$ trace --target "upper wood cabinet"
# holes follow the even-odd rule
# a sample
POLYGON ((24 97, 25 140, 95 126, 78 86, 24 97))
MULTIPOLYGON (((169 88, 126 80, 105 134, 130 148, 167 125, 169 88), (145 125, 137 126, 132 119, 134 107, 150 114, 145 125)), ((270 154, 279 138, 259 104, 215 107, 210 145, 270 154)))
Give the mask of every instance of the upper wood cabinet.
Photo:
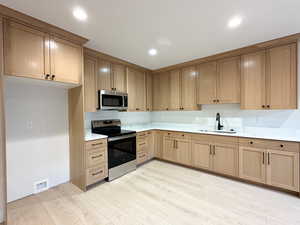
POLYGON ((153 88, 152 73, 146 73, 146 111, 152 111, 153 97, 152 90, 153 88))
POLYGON ((180 89, 181 83, 181 71, 179 70, 174 70, 170 72, 169 83, 170 90, 169 97, 170 95, 169 106, 169 110, 180 110, 181 108, 181 87, 180 89))
POLYGON ((242 56, 242 61, 241 65, 242 69, 241 78, 241 109, 260 109, 265 108, 266 104, 266 83, 265 68, 265 64, 266 60, 265 51, 261 51, 259 52, 253 53, 242 56))
POLYGON ((35 30, 23 25, 18 24, 13 22, 8 22, 5 24, 4 35, 4 69, 6 75, 18 76, 34 78, 39 79, 44 79, 48 73, 50 76, 49 43, 49 34, 35 30))
POLYGON ((196 99, 196 77, 197 73, 196 71, 196 67, 192 66, 191 67, 187 67, 182 69, 181 78, 181 89, 180 87, 181 93, 181 110, 194 110, 198 109, 196 99))
POLYGON ((240 57, 234 57, 232 58, 227 58, 222 60, 200 64, 197 68, 198 72, 197 79, 197 104, 213 104, 236 103, 240 103, 240 57))
POLYGON ((170 76, 169 72, 164 72, 166 73, 161 73, 153 74, 153 78, 152 76, 153 82, 153 110, 156 111, 162 111, 169 110, 170 92, 170 84, 169 80, 170 76))
POLYGON ((5 35, 4 42, 5 49, 4 56, 4 69, 6 75, 18 76, 59 81, 61 82, 78 84, 81 83, 83 58, 82 50, 82 46, 56 37, 52 37, 48 34, 34 29, 28 26, 23 25, 10 21, 6 21, 5 25, 4 34, 5 35))
POLYGON ((85 56, 84 59, 84 102, 85 112, 96 112, 97 107, 97 97, 96 80, 97 68, 98 70, 97 62, 97 58, 94 58, 89 56, 85 56))
POLYGON ((197 67, 198 72, 197 79, 197 103, 200 104, 215 104, 215 102, 217 98, 217 64, 214 60, 214 62, 210 62, 201 64, 197 67))
POLYGON ((146 111, 146 82, 145 73, 128 67, 127 72, 127 77, 128 97, 128 110, 131 111, 146 111))
POLYGON ((242 56, 242 68, 241 91, 241 109, 297 109, 297 74, 296 69, 297 59, 296 55, 297 51, 297 44, 290 44, 282 46, 271 48, 264 51, 248 54, 242 56))
POLYGON ((240 57, 232 57, 234 58, 229 58, 218 61, 218 69, 217 90, 217 103, 240 103, 240 76, 241 72, 240 67, 240 57))
POLYGON ((50 51, 51 73, 51 79, 54 80, 67 83, 74 83, 76 84, 81 82, 82 71, 83 61, 83 55, 82 46, 64 40, 53 36, 50 40, 50 51))
POLYGON ((100 90, 109 90, 121 92, 127 92, 126 77, 126 68, 124 65, 112 63, 106 60, 99 59, 98 65, 97 84, 97 89, 100 90))
POLYGON ((296 57, 297 50, 297 44, 291 44, 283 46, 272 48, 267 50, 267 63, 266 67, 267 85, 266 90, 267 88, 267 108, 274 109, 297 109, 297 55, 296 57))

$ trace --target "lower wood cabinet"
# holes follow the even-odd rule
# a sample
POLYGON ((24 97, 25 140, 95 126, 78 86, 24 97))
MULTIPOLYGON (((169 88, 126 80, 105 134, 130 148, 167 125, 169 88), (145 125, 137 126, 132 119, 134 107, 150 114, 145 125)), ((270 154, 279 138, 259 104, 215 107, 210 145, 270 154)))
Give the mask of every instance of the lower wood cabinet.
POLYGON ((107 148, 107 140, 105 139, 98 139, 100 140, 88 141, 85 144, 85 167, 86 171, 85 176, 85 186, 88 186, 104 179, 108 176, 108 169, 107 148))
MULTIPOLYGON (((226 137, 222 137, 222 140, 215 140, 214 136, 202 135, 194 135, 192 138, 191 146, 192 166, 216 172, 233 176, 237 176, 238 172, 238 143, 236 138, 226 137)), ((219 137, 216 139, 220 139, 219 137)))
POLYGON ((137 149, 137 163, 138 165, 143 163, 153 158, 154 156, 154 149, 153 136, 152 131, 147 131, 143 132, 139 132, 137 135, 137 145, 136 143, 137 149))
POLYGON ((257 182, 262 183, 281 188, 294 191, 299 191, 299 147, 298 143, 283 142, 273 141, 259 141, 247 139, 240 140, 239 155, 239 175, 241 178, 257 182), (276 148, 277 145, 281 150, 271 148, 276 148), (250 141, 248 145, 247 144, 246 141, 250 141), (255 145, 250 147, 249 145, 255 145))

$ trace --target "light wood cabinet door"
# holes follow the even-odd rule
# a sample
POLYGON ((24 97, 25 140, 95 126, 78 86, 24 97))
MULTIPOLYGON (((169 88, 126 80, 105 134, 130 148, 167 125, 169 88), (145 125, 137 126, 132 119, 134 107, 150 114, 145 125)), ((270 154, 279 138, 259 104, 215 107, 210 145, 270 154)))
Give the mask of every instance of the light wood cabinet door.
POLYGON ((49 46, 49 35, 45 33, 29 28, 29 27, 12 22, 8 22, 5 24, 4 37, 4 71, 6 75, 18 76, 27 77, 38 79, 45 79, 47 73, 50 75, 49 46))
POLYGON ((291 44, 287 45, 273 48, 267 50, 267 107, 271 109, 296 109, 297 107, 297 55, 296 57, 297 49, 297 44, 291 44))
POLYGON ((128 110, 131 111, 145 111, 146 109, 146 94, 145 77, 145 73, 129 68, 128 67, 127 77, 128 97, 128 110))
POLYGON ((207 62, 209 63, 204 63, 199 65, 197 68, 198 72, 197 73, 197 103, 200 104, 214 104, 217 98, 216 86, 217 84, 217 63, 215 62, 207 62))
POLYGON ((148 155, 149 159, 150 159, 154 158, 155 154, 155 150, 154 135, 152 131, 148 131, 147 134, 148 151, 148 155))
POLYGON ((211 145, 208 143, 203 142, 199 141, 195 141, 193 140, 191 144, 192 165, 193 166, 197 168, 201 168, 203 169, 210 170, 212 166, 211 163, 211 145))
POLYGON ((196 67, 192 66, 190 67, 189 67, 182 69, 181 80, 181 110, 193 110, 197 109, 196 96, 196 77, 197 73, 196 71, 196 67))
POLYGON ((98 106, 97 105, 97 98, 96 81, 97 61, 97 59, 92 57, 86 56, 84 58, 84 102, 85 112, 96 112, 98 106))
POLYGON ((240 57, 232 57, 234 58, 230 58, 218 61, 218 69, 217 90, 217 103, 240 103, 240 73, 241 75, 240 66, 240 57))
POLYGON ((136 111, 146 111, 146 82, 145 73, 140 71, 136 71, 136 75, 135 77, 136 81, 136 85, 135 89, 136 93, 135 97, 136 96, 135 100, 136 104, 136 111))
POLYGON ((170 93, 169 110, 180 110, 181 108, 181 88, 180 80, 181 82, 181 74, 180 70, 174 70, 170 72, 169 83, 170 81, 170 93))
POLYGON ((247 147, 243 146, 239 147, 239 177, 243 178, 244 179, 253 181, 261 183, 266 183, 266 157, 265 150, 259 148, 247 147))
POLYGON ((166 72, 162 73, 158 73, 153 75, 153 110, 158 111, 162 111, 169 110, 170 92, 169 73, 170 72, 166 72))
POLYGON ((170 138, 166 137, 164 137, 163 142, 163 153, 162 155, 163 159, 174 162, 176 162, 177 156, 176 158, 175 143, 175 139, 170 138))
POLYGON ((107 61, 100 59, 98 62, 97 80, 97 90, 112 90, 113 88, 113 84, 111 63, 107 61))
POLYGON ((266 51, 261 51, 259 52, 253 53, 242 56, 241 69, 241 109, 266 109, 266 73, 265 75, 266 67, 266 51))
POLYGON ((126 70, 125 66, 124 66, 120 64, 112 64, 113 83, 113 87, 115 91, 122 92, 127 92, 126 81, 126 70))
POLYGON ((67 83, 72 83, 77 84, 81 83, 82 76, 83 70, 82 65, 83 67, 83 51, 82 46, 78 45, 62 39, 54 37, 52 37, 50 41, 50 53, 51 71, 51 75, 53 80, 67 83))
POLYGON ((267 184, 278 187, 290 190, 299 192, 299 153, 274 150, 267 150, 267 184))
POLYGON ((164 146, 163 139, 164 139, 163 134, 164 132, 156 130, 156 131, 153 132, 154 138, 154 157, 161 159, 163 155, 163 144, 164 146))
POLYGON ((216 172, 233 176, 236 176, 238 173, 238 150, 236 146, 227 145, 225 144, 218 143, 213 145, 213 170, 216 172))
POLYGON ((185 165, 191 165, 191 145, 190 140, 188 140, 176 139, 175 142, 176 161, 176 162, 185 165))
POLYGON ((153 85, 152 79, 152 75, 151 73, 147 73, 146 76, 146 111, 152 111, 152 103, 153 101, 152 92, 153 94, 152 90, 153 88, 152 83, 153 85))

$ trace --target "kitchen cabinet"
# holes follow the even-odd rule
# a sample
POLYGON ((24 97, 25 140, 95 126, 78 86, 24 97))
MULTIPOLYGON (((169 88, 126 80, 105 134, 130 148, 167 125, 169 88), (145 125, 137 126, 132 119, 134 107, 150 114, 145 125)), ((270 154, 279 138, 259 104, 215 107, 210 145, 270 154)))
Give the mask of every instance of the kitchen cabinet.
POLYGON ((240 146, 242 147, 239 147, 239 176, 244 179, 257 182, 260 183, 265 183, 266 179, 265 155, 265 151, 259 148, 257 148, 244 146, 240 146))
POLYGON ((164 133, 163 131, 155 130, 154 132, 153 130, 154 150, 154 157, 160 159, 162 158, 163 152, 163 143, 164 133))
POLYGON ((197 83, 196 81, 197 87, 197 103, 200 104, 215 104, 217 97, 216 82, 217 84, 217 64, 214 60, 213 62, 204 63, 199 65, 197 68, 197 83))
POLYGON ((241 83, 241 109, 261 109, 265 108, 266 104, 266 73, 265 75, 266 69, 266 52, 264 51, 257 52, 245 55, 242 56, 242 61, 241 66, 242 64, 241 83))
POLYGON ((180 89, 181 83, 180 84, 181 78, 181 71, 179 70, 174 70, 170 72, 170 79, 169 77, 170 83, 170 89, 169 97, 170 95, 169 106, 169 110, 181 110, 181 87, 180 89))
POLYGON ((239 140, 240 144, 239 150, 240 154, 239 158, 239 169, 241 178, 289 190, 299 192, 299 144, 295 143, 279 141, 275 141, 251 139, 244 138, 239 140))
POLYGON ((192 146, 192 166, 195 166, 196 168, 200 168, 213 171, 215 172, 232 176, 237 176, 238 172, 238 142, 236 138, 228 137, 222 137, 203 135, 193 135, 191 144, 192 146))
POLYGON ((29 77, 30 78, 52 80, 67 83, 79 84, 81 82, 83 58, 82 50, 82 46, 71 42, 34 29, 30 27, 13 22, 7 20, 5 27, 5 35, 4 44, 5 48, 4 57, 4 62, 5 74, 15 76, 29 77))
POLYGON ((146 111, 152 111, 153 97, 152 98, 153 92, 152 93, 153 86, 152 75, 151 73, 147 73, 146 76, 146 111))
POLYGON ((120 92, 127 92, 126 77, 126 67, 124 65, 118 64, 112 64, 112 70, 113 78, 113 82, 112 82, 114 90, 120 92))
POLYGON ((26 77, 38 79, 45 79, 47 74, 50 76, 50 64, 49 54, 50 50, 49 41, 50 37, 49 34, 42 32, 20 24, 8 21, 5 25, 4 34, 4 73, 8 75, 26 77))
POLYGON ((242 95, 241 104, 241 109, 297 109, 297 74, 296 70, 297 66, 297 43, 271 48, 266 50, 244 55, 242 57, 242 62, 241 97, 242 95))
POLYGON ((297 50, 297 44, 291 44, 287 45, 273 48, 267 50, 266 55, 267 59, 266 70, 267 83, 266 87, 267 93, 267 108, 274 109, 296 109, 297 107, 297 50))
POLYGON ((240 103, 240 57, 233 57, 220 60, 216 62, 211 62, 205 63, 198 65, 197 70, 197 104, 215 104, 236 103, 240 103))
POLYGON ((131 111, 146 111, 146 86, 145 73, 134 69, 128 68, 127 71, 127 77, 128 97, 128 110, 131 111))
POLYGON ((55 37, 51 37, 50 42, 50 51, 51 73, 51 79, 57 81, 68 83, 74 83, 76 84, 81 83, 81 79, 83 66, 83 53, 82 46, 78 45, 62 39, 55 37))
POLYGON ((170 82, 169 77, 170 79, 170 73, 168 72, 163 72, 165 73, 161 73, 153 74, 153 110, 156 111, 164 111, 169 110, 170 92, 170 82))
POLYGON ((96 84, 95 79, 96 81, 97 67, 97 58, 94 58, 89 56, 85 56, 84 59, 84 104, 85 112, 96 112, 98 106, 97 105, 97 93, 96 84))
POLYGON ((154 156, 154 149, 153 136, 152 131, 144 131, 146 132, 141 132, 137 133, 137 164, 141 164, 153 158, 154 156))
POLYGON ((190 141, 189 136, 183 133, 171 132, 166 132, 164 133, 163 146, 163 159, 181 164, 186 165, 191 165, 191 145, 190 141))
POLYGON ((180 109, 183 110, 196 110, 198 109, 196 101, 196 77, 197 73, 196 71, 196 67, 192 66, 191 67, 187 67, 182 69, 181 78, 181 105, 180 109))

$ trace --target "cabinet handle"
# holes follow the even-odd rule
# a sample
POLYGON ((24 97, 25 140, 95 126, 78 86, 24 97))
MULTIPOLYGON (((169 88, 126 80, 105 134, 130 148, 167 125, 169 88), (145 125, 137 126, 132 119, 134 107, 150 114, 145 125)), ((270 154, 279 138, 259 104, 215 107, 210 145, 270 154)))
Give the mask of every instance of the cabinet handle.
POLYGON ((102 157, 102 154, 101 154, 97 156, 92 156, 92 159, 98 158, 102 157))
POLYGON ((166 108, 167 111, 170 109, 166 108))
POLYGON ((265 162, 265 153, 263 151, 263 158, 262 163, 264 166, 265 162))
POLYGON ((248 142, 251 144, 253 144, 253 141, 248 142))
POLYGON ((265 105, 262 105, 262 108, 265 108, 265 105))
POLYGON ((210 148, 209 153, 211 156, 212 154, 212 147, 213 146, 209 145, 209 150, 210 148))
POLYGON ((45 79, 47 79, 51 76, 48 74, 47 74, 45 75, 45 79))
POLYGON ((51 78, 51 80, 54 80, 55 79, 55 75, 52 75, 51 78))
POLYGON ((139 108, 136 108, 137 111, 139 111, 139 108))
POLYGON ((219 103, 219 100, 217 98, 216 102, 219 103))
POLYGON ((140 154, 139 158, 145 157, 147 155, 145 154, 141 155, 140 154))
POLYGON ((96 144, 92 144, 92 146, 96 146, 104 144, 102 143, 94 143, 96 144))
POLYGON ((270 165, 270 153, 268 151, 267 155, 268 153, 268 165, 270 165))
POLYGON ((270 108, 270 105, 267 105, 267 108, 270 108))
POLYGON ((282 144, 279 146, 282 148, 285 146, 282 144))
POLYGON ((95 176, 100 174, 104 171, 102 170, 96 173, 93 173, 92 176, 95 176))
POLYGON ((213 155, 216 155, 215 148, 215 144, 213 147, 213 155))
POLYGON ((216 101, 217 100, 213 100, 214 104, 216 101))

